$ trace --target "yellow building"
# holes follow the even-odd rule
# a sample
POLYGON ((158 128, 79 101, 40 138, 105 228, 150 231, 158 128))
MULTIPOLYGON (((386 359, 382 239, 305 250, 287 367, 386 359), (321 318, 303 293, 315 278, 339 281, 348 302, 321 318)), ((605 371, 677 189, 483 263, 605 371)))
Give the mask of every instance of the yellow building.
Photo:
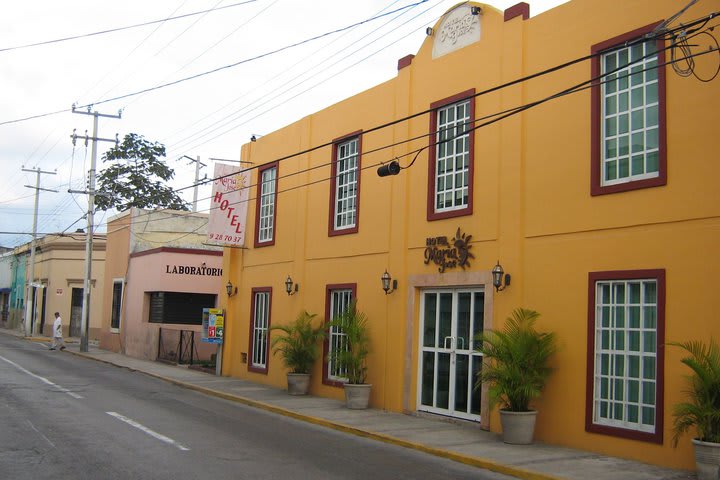
MULTIPOLYGON (((473 377, 483 359, 473 350, 472 337, 481 329, 499 327, 514 308, 522 306, 541 312, 540 329, 557 332, 562 347, 552 360, 555 370, 538 404, 537 440, 669 466, 692 468, 690 438, 671 448, 672 406, 683 398, 685 368, 680 363, 681 353, 664 343, 715 336, 720 330, 712 299, 720 269, 716 248, 720 239, 720 163, 715 161, 720 103, 717 80, 718 54, 707 24, 692 22, 720 9, 719 1, 702 1, 673 19, 686 2, 663 0, 574 0, 531 18, 524 2, 501 13, 490 5, 463 3, 448 11, 431 30, 416 55, 399 59, 397 77, 243 146, 242 159, 253 163, 246 248, 224 250, 224 279, 238 288, 237 294, 225 299, 228 315, 222 373, 284 387, 286 369, 269 351, 267 327, 287 322, 304 309, 328 320, 353 298, 370 319, 372 344, 369 366, 372 407, 409 413, 426 412, 478 422, 484 428, 500 431, 497 412, 490 412, 483 391, 472 391, 473 377), (704 34, 690 37, 685 50, 671 34, 681 23, 704 34), (495 290, 491 271, 498 263, 512 279, 495 290), (397 290, 386 295, 379 279, 386 270, 397 283, 397 290), (288 277, 300 287, 287 294, 284 283, 288 277)), ((341 398, 340 380, 324 360, 316 363, 310 388, 313 395, 341 398)))

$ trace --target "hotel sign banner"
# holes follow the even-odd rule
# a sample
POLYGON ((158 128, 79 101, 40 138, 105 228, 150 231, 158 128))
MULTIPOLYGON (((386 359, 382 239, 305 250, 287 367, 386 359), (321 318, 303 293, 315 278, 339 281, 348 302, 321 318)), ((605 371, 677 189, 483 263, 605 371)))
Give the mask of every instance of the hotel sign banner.
POLYGON ((472 235, 467 235, 458 228, 454 238, 450 240, 446 236, 426 238, 426 247, 424 252, 425 264, 433 263, 438 265, 438 272, 443 273, 446 269, 460 267, 464 269, 471 266, 469 260, 475 258, 473 254, 469 251, 472 246, 470 242, 472 235))
POLYGON ((211 244, 240 247, 244 246, 246 227, 250 179, 249 172, 240 170, 237 166, 219 163, 215 163, 215 167, 208 227, 208 234, 207 243, 211 244))

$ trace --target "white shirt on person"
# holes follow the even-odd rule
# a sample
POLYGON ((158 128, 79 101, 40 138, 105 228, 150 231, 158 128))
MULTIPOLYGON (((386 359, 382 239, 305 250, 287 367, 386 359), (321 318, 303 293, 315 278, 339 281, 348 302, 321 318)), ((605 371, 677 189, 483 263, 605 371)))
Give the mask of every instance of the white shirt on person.
POLYGON ((53 336, 57 338, 62 338, 63 335, 62 330, 62 320, 60 316, 59 316, 55 318, 53 325, 53 336))

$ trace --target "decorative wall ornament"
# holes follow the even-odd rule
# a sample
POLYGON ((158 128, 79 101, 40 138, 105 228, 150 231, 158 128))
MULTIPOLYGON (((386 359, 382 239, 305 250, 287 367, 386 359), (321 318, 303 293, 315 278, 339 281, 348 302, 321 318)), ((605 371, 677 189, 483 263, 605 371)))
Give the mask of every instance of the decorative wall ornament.
POLYGON ((470 260, 475 258, 473 254, 469 251, 472 246, 470 243, 472 236, 461 232, 460 228, 458 227, 455 237, 450 240, 445 236, 426 238, 426 247, 424 252, 425 264, 433 263, 438 265, 438 271, 442 274, 446 269, 459 267, 464 270, 470 267, 470 260))
POLYGON ((433 31, 434 40, 433 43, 432 58, 434 59, 455 51, 480 40, 481 32, 481 26, 480 21, 483 15, 477 14, 473 14, 472 8, 464 3, 446 13, 444 17, 437 27, 433 31))

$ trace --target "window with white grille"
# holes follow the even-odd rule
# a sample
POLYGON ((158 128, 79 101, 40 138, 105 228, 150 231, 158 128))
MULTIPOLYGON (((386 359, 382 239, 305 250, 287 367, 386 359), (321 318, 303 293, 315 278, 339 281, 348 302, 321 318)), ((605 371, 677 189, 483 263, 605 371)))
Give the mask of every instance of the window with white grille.
MULTIPOLYGON (((332 352, 347 350, 347 342, 346 337, 341 328, 337 327, 331 327, 329 331, 328 343, 329 347, 328 364, 328 380, 342 381, 346 379, 346 372, 333 363, 332 352)), ((338 289, 330 291, 330 321, 346 310, 351 303, 353 298, 353 293, 351 289, 338 289)))
POLYGON ((273 242, 274 238, 276 191, 277 183, 277 167, 273 166, 262 170, 260 174, 260 184, 258 200, 258 226, 257 243, 261 244, 273 242))
POLYGON ((439 108, 437 112, 437 122, 436 126, 437 136, 435 167, 435 185, 434 200, 435 212, 442 212, 466 208, 469 201, 470 159, 470 136, 469 129, 471 128, 470 101, 466 100, 439 108))
POLYGON ((334 230, 346 230, 355 228, 357 224, 357 216, 359 176, 359 140, 357 137, 338 144, 336 148, 334 187, 334 199, 333 226, 334 230))
POLYGON ((251 357, 250 366, 255 369, 263 370, 267 370, 268 348, 268 334, 270 319, 270 301, 271 295, 270 291, 254 291, 253 296, 253 313, 251 333, 251 357))
POLYGON ((589 354, 589 377, 587 430, 595 432, 621 436, 660 443, 662 439, 664 354, 664 270, 598 272, 590 274, 591 302, 589 332, 592 348, 589 354))
POLYGON ((592 47, 591 74, 595 81, 591 88, 591 195, 609 194, 663 185, 667 185, 667 160, 665 106, 666 98, 665 51, 663 39, 646 40, 646 34, 651 33, 654 26, 650 25, 596 44, 592 47))

